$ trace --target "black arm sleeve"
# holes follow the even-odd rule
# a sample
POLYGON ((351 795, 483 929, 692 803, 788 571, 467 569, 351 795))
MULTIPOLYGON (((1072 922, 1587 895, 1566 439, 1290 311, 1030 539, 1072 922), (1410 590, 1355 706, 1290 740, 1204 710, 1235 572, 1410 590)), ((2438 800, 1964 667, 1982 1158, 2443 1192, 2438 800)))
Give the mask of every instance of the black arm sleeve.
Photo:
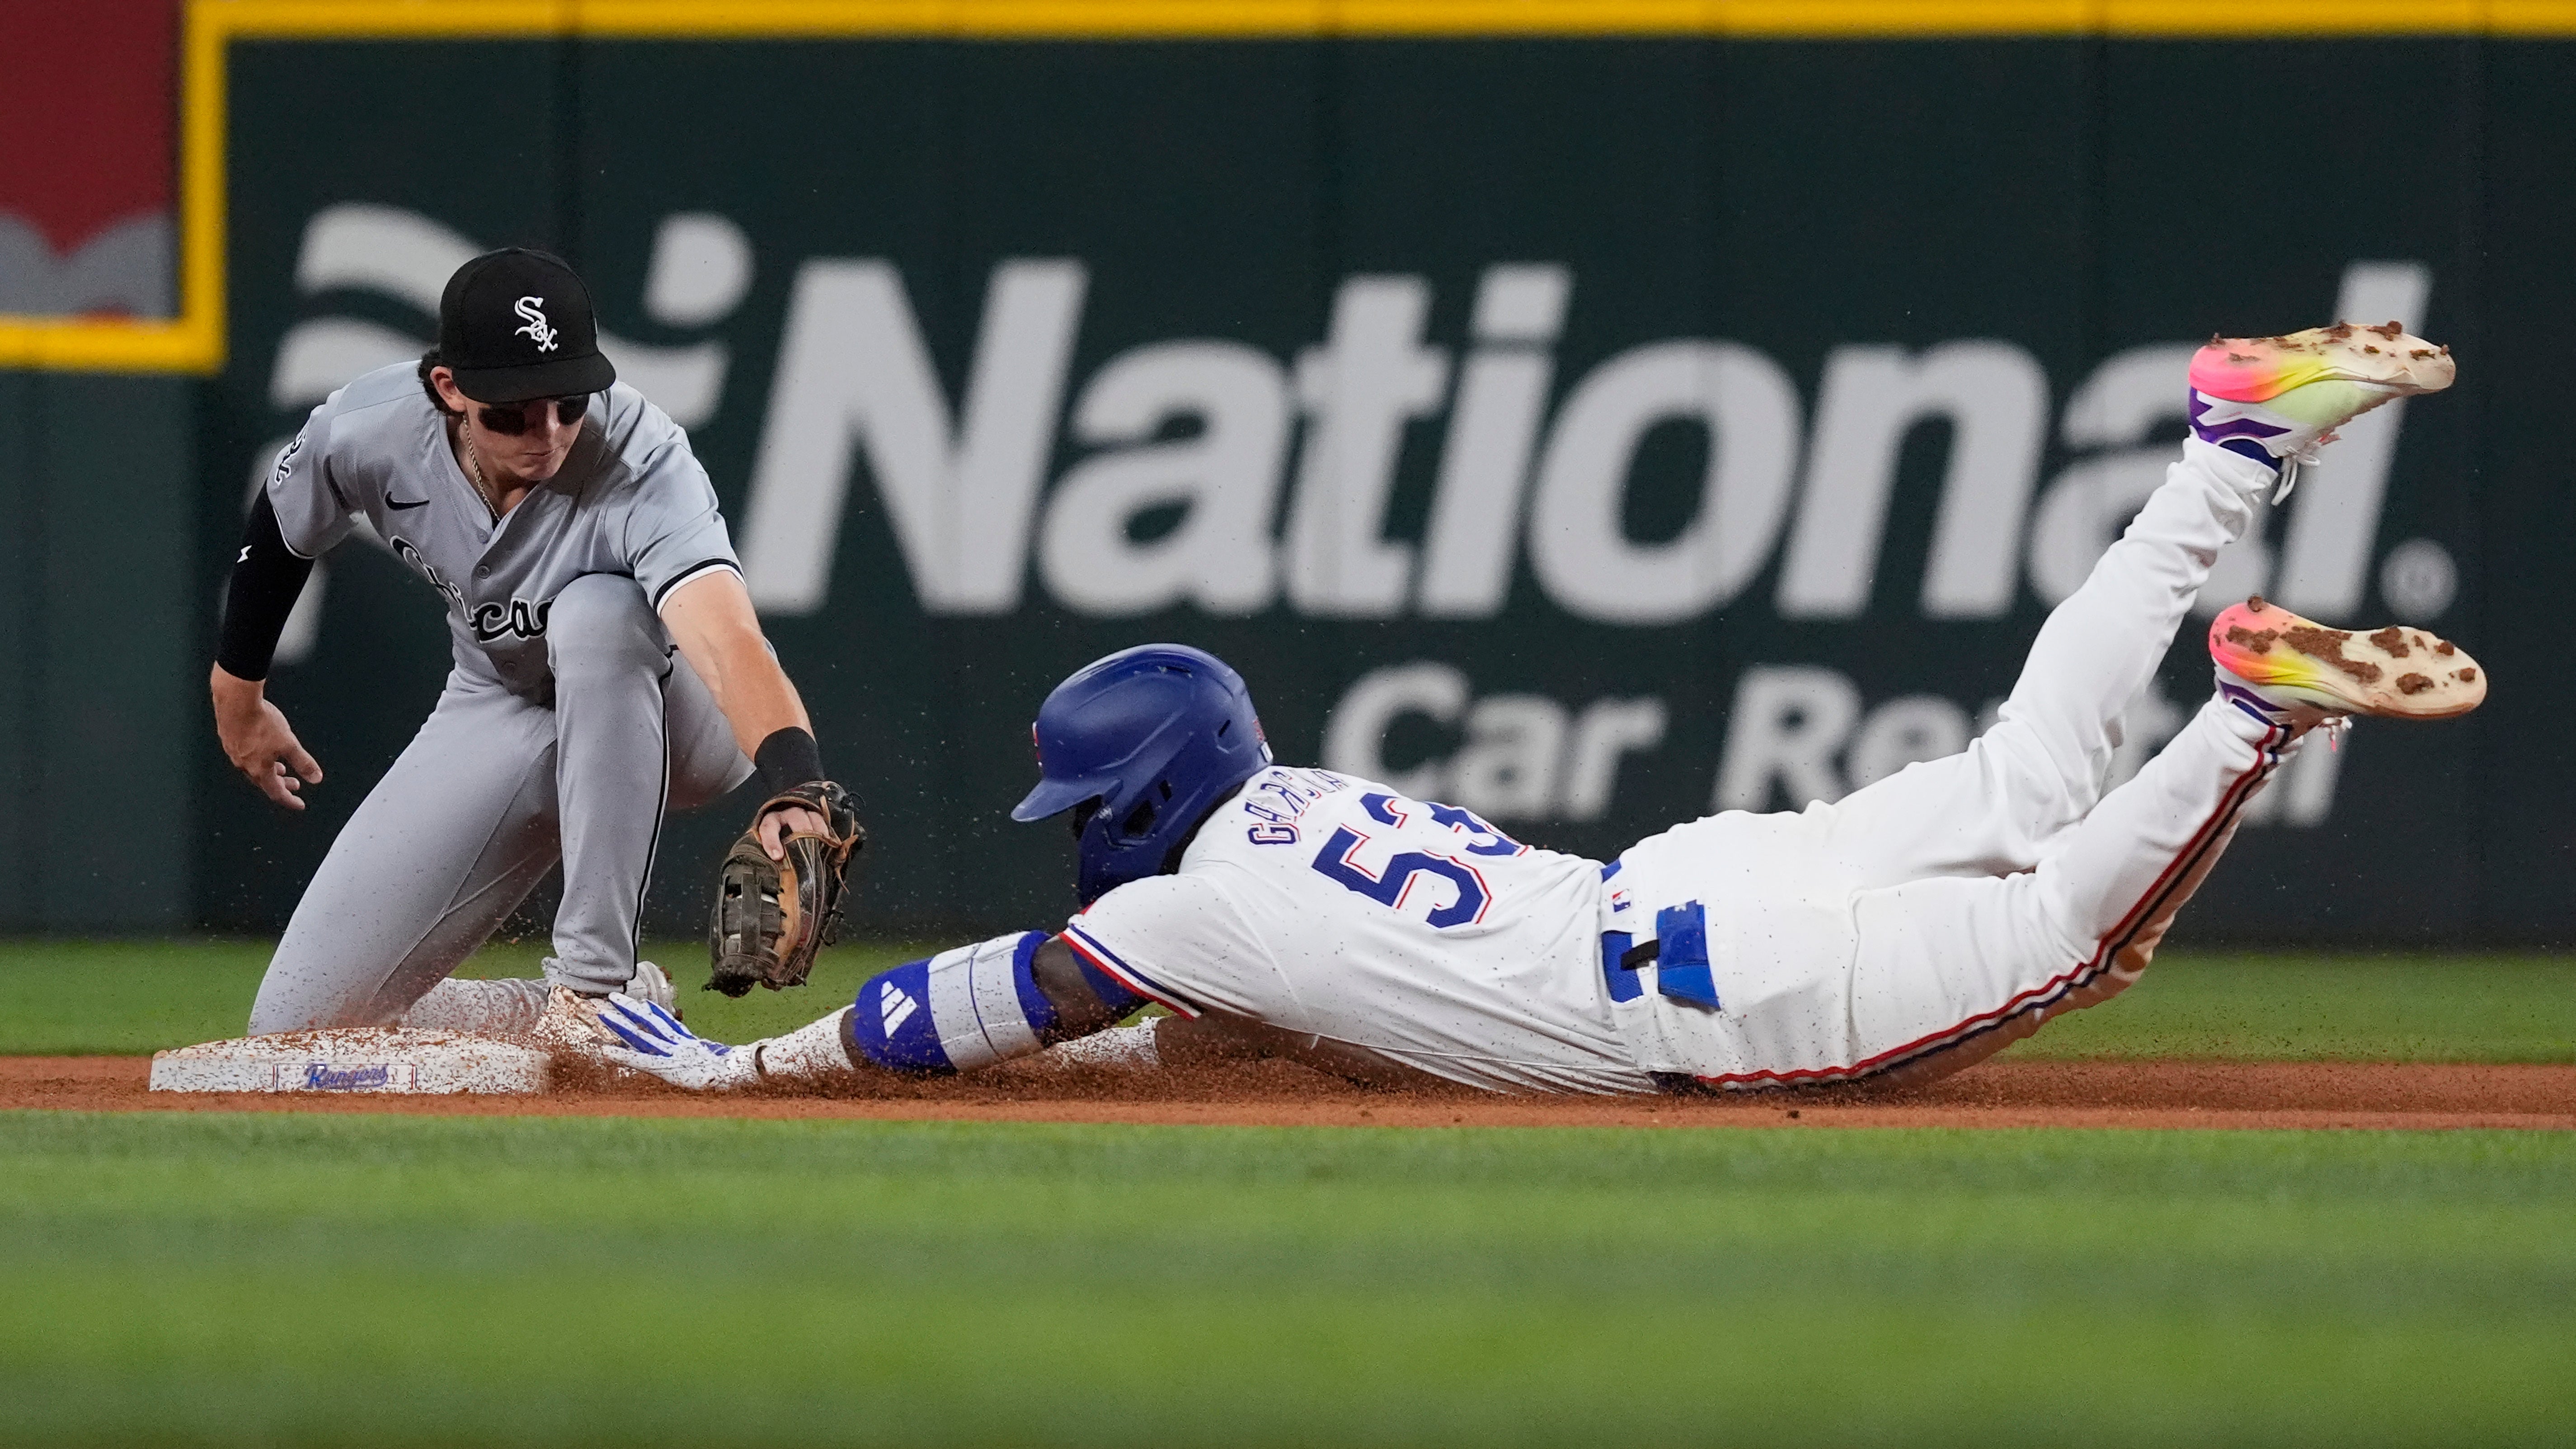
POLYGON ((312 569, 313 561, 295 554, 285 544, 272 504, 263 490, 252 508, 242 544, 230 575, 216 659, 218 665, 236 678, 254 681, 265 679, 288 617, 312 569))

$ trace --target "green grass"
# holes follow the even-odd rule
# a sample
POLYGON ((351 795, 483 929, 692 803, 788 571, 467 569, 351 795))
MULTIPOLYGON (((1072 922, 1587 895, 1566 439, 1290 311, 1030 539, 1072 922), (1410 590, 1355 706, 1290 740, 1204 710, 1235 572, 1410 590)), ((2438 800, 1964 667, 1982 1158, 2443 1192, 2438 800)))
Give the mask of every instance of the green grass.
MULTIPOLYGON (((2576 1311, 2576 1134, 1225 1129, 936 1123, 411 1118, 0 1112, 0 1444, 1663 1444, 2562 1444, 2576 1438, 2576 1397, 2565 1390, 2576 1311)), ((2576 1061, 2576 961, 2540 957, 2171 956, 2118 1001, 2051 1026, 2019 1055, 2576 1061)), ((0 943, 0 1052, 133 1052, 237 1033, 268 952, 264 942, 0 943)), ((700 1029, 739 1041, 811 1019, 907 950, 859 946, 832 951, 805 992, 686 999, 700 1029)), ((541 945, 487 950, 468 974, 531 975, 541 945)), ((696 947, 654 953, 694 983, 696 947)))
POLYGON ((2361 1060, 2576 1063, 2576 956, 2493 954, 2444 955, 2222 954, 2161 955, 2138 984, 2102 1006, 2051 1023, 2011 1053, 2021 1059, 2180 1057, 2267 1060, 2361 1060))
MULTIPOLYGON (((2329 1059, 2576 1063, 2576 956, 2503 955, 2165 954, 2137 986, 2105 1006, 2061 1020, 2012 1050, 2017 1058, 2185 1057, 2282 1060, 2329 1059)), ((268 954, 268 943, 248 941, 89 943, 0 940, 0 1054, 138 1053, 240 1034, 268 954)), ((780 993, 757 991, 737 1001, 694 989, 704 978, 702 944, 668 941, 650 953, 674 971, 691 1024, 719 1040, 742 1041, 794 1027, 848 1000, 865 977, 927 948, 850 944, 826 952, 808 988, 780 993)), ((487 947, 462 975, 535 975, 543 943, 487 947)))
MULTIPOLYGON (((274 943, 254 940, 200 939, 89 942, 0 938, 0 1055, 134 1055, 241 1034, 274 943)), ((825 951, 806 987, 780 992, 757 990, 738 1000, 698 989, 708 976, 704 942, 663 942, 647 948, 646 955, 670 969, 689 1023, 717 1040, 744 1041, 798 1027, 849 1001, 866 977, 932 949, 873 943, 848 944, 825 951)), ((538 940, 487 946, 458 971, 466 977, 535 977, 549 948, 538 940)))
POLYGON ((2576 1308, 2576 1135, 2541 1133, 2163 1133, 1880 1131, 1289 1130, 1011 1125, 0 1113, 0 1441, 57 1443, 968 1444, 2563 1444, 2576 1430, 2567 1372, 2576 1308))

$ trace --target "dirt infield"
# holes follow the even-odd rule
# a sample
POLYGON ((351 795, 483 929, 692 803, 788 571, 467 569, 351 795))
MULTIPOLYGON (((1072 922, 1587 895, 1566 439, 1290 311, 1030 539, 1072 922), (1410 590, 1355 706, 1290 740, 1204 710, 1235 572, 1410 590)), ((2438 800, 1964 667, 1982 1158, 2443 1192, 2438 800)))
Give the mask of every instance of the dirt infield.
POLYGON ((151 1093, 146 1059, 128 1057, 0 1057, 0 1109, 382 1112, 442 1115, 550 1115, 1081 1122, 1290 1126, 1637 1126, 1682 1127, 1873 1126, 2195 1128, 2576 1128, 2576 1066, 2148 1061, 1989 1063, 1935 1086, 1901 1093, 1840 1090, 1724 1098, 1531 1098, 1472 1092, 1370 1092, 1283 1062, 1248 1063, 1217 1070, 1134 1073, 1003 1068, 971 1079, 894 1083, 867 1095, 699 1097, 648 1084, 534 1096, 466 1097, 151 1093))

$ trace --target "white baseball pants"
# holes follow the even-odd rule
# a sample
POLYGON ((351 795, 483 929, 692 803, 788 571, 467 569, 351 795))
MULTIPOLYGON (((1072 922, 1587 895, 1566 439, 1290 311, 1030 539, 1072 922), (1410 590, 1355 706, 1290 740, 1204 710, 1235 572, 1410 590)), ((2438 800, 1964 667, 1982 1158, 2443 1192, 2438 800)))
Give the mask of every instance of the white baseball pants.
POLYGON ((2220 549, 2249 526, 2252 500, 2275 480, 2262 465, 2194 440, 2126 532, 2042 627, 1998 723, 1965 750, 1792 815, 1729 812, 1677 827, 1629 849, 1616 882, 1643 911, 1692 899, 1705 902, 1717 1012, 1649 992, 1615 1009, 1643 1067, 1733 1089, 1878 1077, 1924 1080, 1982 1060, 2055 1014, 2100 1002, 2136 980, 2173 917, 2229 842, 2240 811, 2298 744, 2291 732, 2255 709, 2215 696, 2133 780, 2103 794, 2124 711, 2158 668, 2220 549))
POLYGON ((388 1024, 506 1031, 532 1024, 550 981, 597 995, 626 985, 635 971, 637 926, 666 808, 689 808, 721 796, 752 773, 708 689, 675 650, 636 582, 623 576, 591 575, 568 584, 551 604, 546 633, 555 697, 542 703, 456 670, 421 730, 343 828, 299 903, 255 999, 251 1032, 388 1024), (565 879, 545 981, 446 981, 560 859, 565 879))

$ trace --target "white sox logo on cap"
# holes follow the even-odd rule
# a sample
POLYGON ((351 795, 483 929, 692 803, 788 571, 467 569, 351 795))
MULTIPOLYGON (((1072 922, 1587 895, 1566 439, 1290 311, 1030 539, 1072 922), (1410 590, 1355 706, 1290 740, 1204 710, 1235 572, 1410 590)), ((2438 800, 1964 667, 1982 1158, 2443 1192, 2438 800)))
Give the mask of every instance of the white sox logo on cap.
POLYGON ((523 296, 518 299, 514 308, 515 313, 525 321, 526 325, 516 329, 516 334, 530 337, 541 351, 555 350, 557 333, 541 309, 544 299, 537 296, 523 296))
POLYGON ((453 372, 457 388, 475 402, 499 404, 600 393, 615 382, 615 369, 598 349, 596 322, 588 292, 570 266, 548 253, 512 247, 474 257, 458 267, 440 296, 438 359, 453 372))

